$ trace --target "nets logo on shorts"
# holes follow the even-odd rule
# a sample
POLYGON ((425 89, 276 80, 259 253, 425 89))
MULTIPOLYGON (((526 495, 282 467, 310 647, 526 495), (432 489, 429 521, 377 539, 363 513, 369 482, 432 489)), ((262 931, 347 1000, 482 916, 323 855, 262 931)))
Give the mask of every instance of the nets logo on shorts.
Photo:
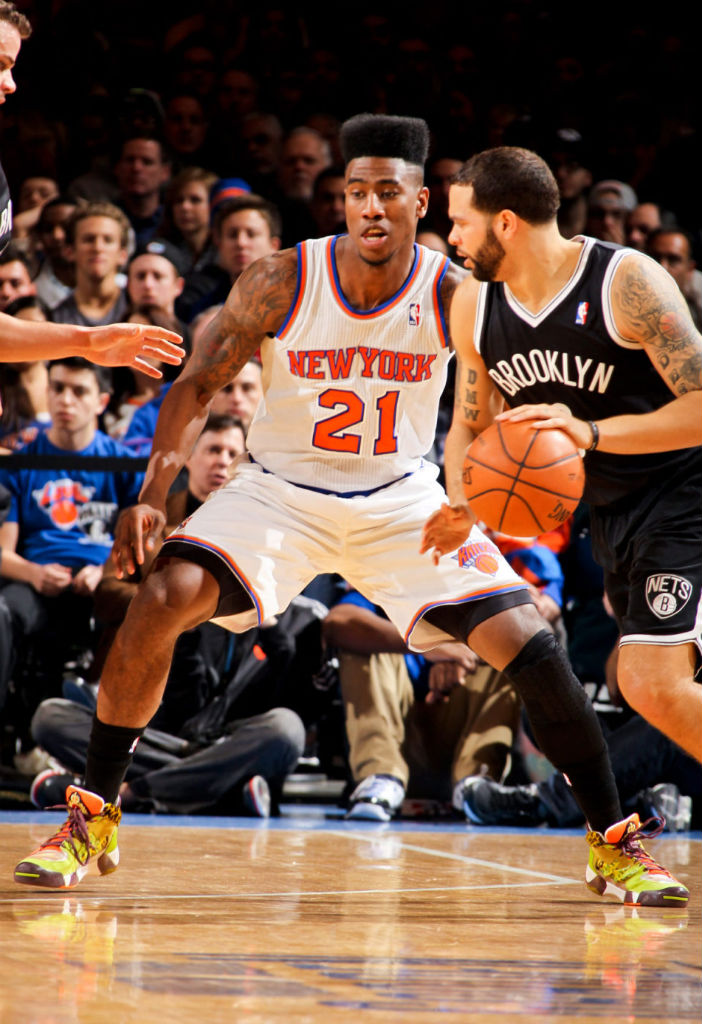
POLYGON ((666 619, 676 614, 683 609, 691 597, 693 590, 692 583, 684 577, 670 574, 657 574, 647 577, 645 589, 647 603, 652 612, 660 619, 666 619))

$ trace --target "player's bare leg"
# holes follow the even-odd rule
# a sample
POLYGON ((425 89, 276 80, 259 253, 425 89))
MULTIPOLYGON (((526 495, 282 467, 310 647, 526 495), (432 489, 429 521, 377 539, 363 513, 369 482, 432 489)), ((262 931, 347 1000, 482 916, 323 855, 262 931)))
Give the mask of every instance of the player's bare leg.
POLYGON ((116 636, 105 663, 98 691, 97 717, 106 724, 137 728, 147 725, 159 706, 165 686, 176 641, 181 633, 198 625, 214 615, 219 597, 219 587, 214 578, 197 564, 174 558, 161 558, 133 598, 124 621, 116 636))
POLYGON ((694 680, 697 654, 695 646, 691 643, 669 646, 637 643, 622 645, 619 649, 617 680, 622 695, 631 707, 693 757, 702 763, 702 731, 699 726, 702 719, 702 686, 694 680))

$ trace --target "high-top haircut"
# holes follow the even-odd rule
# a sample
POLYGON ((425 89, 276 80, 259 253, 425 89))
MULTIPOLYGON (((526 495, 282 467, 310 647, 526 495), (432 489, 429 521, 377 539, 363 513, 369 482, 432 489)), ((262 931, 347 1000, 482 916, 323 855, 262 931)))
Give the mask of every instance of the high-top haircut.
POLYGON ((399 159, 423 169, 428 155, 430 138, 428 125, 423 119, 410 117, 364 113, 352 117, 343 123, 340 130, 339 142, 345 165, 360 157, 383 157, 399 159))
POLYGON ((496 147, 477 154, 470 158, 453 178, 453 183, 473 187, 473 204, 478 211, 493 215, 507 208, 523 220, 534 225, 546 224, 555 218, 560 202, 558 187, 555 178, 545 161, 534 152, 518 147, 496 147))

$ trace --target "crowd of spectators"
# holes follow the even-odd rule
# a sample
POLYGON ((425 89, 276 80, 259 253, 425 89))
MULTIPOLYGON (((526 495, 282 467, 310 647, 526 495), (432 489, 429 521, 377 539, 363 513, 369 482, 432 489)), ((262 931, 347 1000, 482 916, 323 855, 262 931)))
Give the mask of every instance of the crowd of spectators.
MULTIPOLYGON (((14 316, 88 325, 131 320, 168 327, 183 336, 188 353, 242 271, 256 259, 307 238, 344 231, 343 178, 337 132, 344 118, 362 110, 423 116, 433 138, 426 176, 432 200, 419 240, 450 255, 447 197, 450 177, 474 151, 500 144, 527 145, 549 160, 561 190, 560 229, 568 238, 581 232, 646 251, 676 278, 698 328, 702 322, 702 210, 699 197, 699 109, 688 26, 669 11, 654 23, 595 3, 576 32, 564 15, 529 0, 478 10, 433 3, 416 19, 406 7, 383 3, 347 16, 342 29, 301 6, 259 9, 226 2, 158 6, 65 0, 51 5, 24 4, 35 28, 22 53, 22 89, 0 119, 0 150, 16 206, 14 239, 0 259, 0 309, 14 316)), ((288 634, 270 622, 236 650, 216 626, 202 627, 206 657, 191 637, 186 641, 199 704, 187 705, 182 674, 167 689, 168 733, 156 730, 127 787, 124 802, 150 809, 241 808, 265 814, 279 796, 283 778, 303 753, 326 751, 327 761, 348 778, 352 814, 386 819, 398 812, 407 793, 443 800, 473 821, 487 820, 498 796, 501 819, 570 823, 577 809, 559 818, 549 793, 511 792, 505 781, 528 787, 539 783, 528 757, 537 758, 512 691, 464 647, 414 661, 378 610, 345 593, 343 580, 325 580, 310 589, 288 634), (225 759, 244 720, 255 737, 260 718, 283 706, 291 713, 283 719, 271 770, 237 752, 237 767, 225 759), (184 795, 205 764, 237 783, 200 800, 184 795), (219 734, 183 732, 186 721, 215 703, 219 734), (500 792, 465 792, 465 780, 486 777, 500 792), (266 691, 256 700, 241 697, 254 681, 266 691), (269 664, 265 682, 255 670, 257 661, 269 664), (208 746, 225 738, 213 762, 208 746)), ((100 599, 109 583, 109 550, 116 513, 138 495, 142 465, 125 461, 148 454, 159 407, 173 374, 166 366, 162 382, 131 371, 102 372, 75 360, 0 366, 0 450, 54 459, 0 473, 12 496, 0 527, 0 702, 2 767, 39 768, 79 775, 87 718, 107 634, 113 625, 100 599), (82 657, 79 712, 64 705, 69 666, 82 657), (117 469, 78 468, 76 458, 88 455, 110 458, 117 469)), ((546 621, 561 635, 590 694, 611 719, 632 720, 608 685, 617 640, 596 567, 587 560, 587 531, 575 523, 563 534, 526 546, 495 538, 530 583, 546 621), (568 585, 568 567, 576 556, 586 559, 568 585)), ((209 434, 247 429, 261 393, 260 365, 255 359, 215 398, 209 434)), ((631 800, 662 783, 699 797, 699 770, 678 762, 663 741, 655 765, 629 771, 631 800)), ((188 490, 188 469, 179 479, 176 523, 207 495, 188 490)), ((450 375, 432 456, 439 462, 451 404, 450 375)), ((634 745, 619 745, 623 774, 634 745)), ((209 480, 213 487, 225 482, 226 466, 209 480)))

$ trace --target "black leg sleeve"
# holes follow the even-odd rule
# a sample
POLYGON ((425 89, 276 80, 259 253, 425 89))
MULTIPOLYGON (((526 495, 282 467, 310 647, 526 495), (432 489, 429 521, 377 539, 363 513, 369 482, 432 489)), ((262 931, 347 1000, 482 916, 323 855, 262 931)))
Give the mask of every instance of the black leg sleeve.
POLYGON ((505 671, 521 697, 536 740, 542 752, 557 769, 565 774, 590 827, 601 832, 623 817, 606 745, 598 719, 592 705, 572 670, 566 654, 552 633, 545 629, 531 638, 505 671))

